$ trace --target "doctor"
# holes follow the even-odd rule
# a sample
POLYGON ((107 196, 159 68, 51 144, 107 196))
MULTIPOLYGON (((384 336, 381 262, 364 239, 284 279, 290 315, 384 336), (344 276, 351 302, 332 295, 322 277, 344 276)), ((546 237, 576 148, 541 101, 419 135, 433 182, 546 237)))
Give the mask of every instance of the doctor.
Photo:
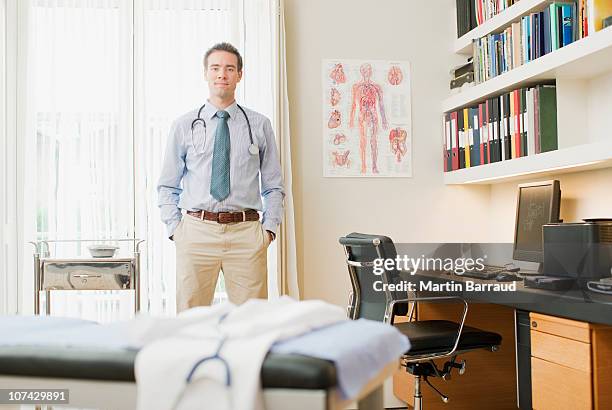
POLYGON ((240 304, 251 298, 267 298, 267 248, 274 239, 282 218, 284 192, 277 149, 270 120, 261 114, 238 105, 235 99, 235 89, 242 76, 242 57, 236 48, 226 42, 214 46, 205 53, 204 66, 210 94, 205 104, 175 120, 170 131, 161 175, 158 184, 158 200, 162 221, 167 225, 168 235, 176 244, 177 311, 212 303, 219 271, 223 271, 227 291, 231 303, 240 304), (264 211, 261 223, 258 211, 264 211))

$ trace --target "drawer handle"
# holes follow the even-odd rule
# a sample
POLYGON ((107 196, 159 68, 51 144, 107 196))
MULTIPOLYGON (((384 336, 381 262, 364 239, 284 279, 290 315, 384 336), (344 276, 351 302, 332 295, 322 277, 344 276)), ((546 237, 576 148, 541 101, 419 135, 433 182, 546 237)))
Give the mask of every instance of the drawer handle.
POLYGON ((537 328, 537 322, 536 321, 532 321, 532 326, 533 328, 537 328))
POLYGON ((74 274, 71 276, 78 278, 99 278, 103 276, 100 274, 74 274))

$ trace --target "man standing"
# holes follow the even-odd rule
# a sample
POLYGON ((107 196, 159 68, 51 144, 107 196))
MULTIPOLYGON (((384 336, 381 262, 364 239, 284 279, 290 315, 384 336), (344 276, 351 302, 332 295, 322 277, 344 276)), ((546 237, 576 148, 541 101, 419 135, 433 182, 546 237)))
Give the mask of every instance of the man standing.
POLYGON ((211 304, 219 272, 223 271, 226 287, 230 301, 239 305, 250 298, 267 298, 267 247, 274 238, 282 218, 284 193, 277 150, 270 120, 261 114, 238 105, 235 100, 235 89, 242 76, 242 57, 236 48, 227 43, 220 43, 207 50, 204 59, 204 66, 210 94, 209 98, 203 106, 180 117, 173 123, 168 140, 162 171, 157 188, 162 221, 167 225, 168 235, 176 245, 177 310, 181 311, 191 307, 211 304), (261 223, 258 211, 264 211, 261 223))

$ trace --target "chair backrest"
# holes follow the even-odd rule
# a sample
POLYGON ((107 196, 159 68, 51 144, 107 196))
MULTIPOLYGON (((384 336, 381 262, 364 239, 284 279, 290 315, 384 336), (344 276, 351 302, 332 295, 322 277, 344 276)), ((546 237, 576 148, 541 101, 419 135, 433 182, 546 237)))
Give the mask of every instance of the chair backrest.
MULTIPOLYGON (((397 253, 392 240, 387 236, 356 233, 352 233, 338 240, 344 246, 346 255, 349 274, 353 293, 349 306, 349 316, 353 319, 364 318, 372 320, 383 321, 388 303, 393 300, 403 299, 407 298, 407 292, 375 290, 381 288, 381 283, 375 284, 375 282, 382 282, 382 284, 399 284, 402 280, 399 271, 395 268, 388 270, 383 267, 380 275, 374 274, 374 260, 379 259, 391 259, 395 260, 397 253)), ((402 315, 407 314, 407 305, 397 305, 394 313, 402 315)))

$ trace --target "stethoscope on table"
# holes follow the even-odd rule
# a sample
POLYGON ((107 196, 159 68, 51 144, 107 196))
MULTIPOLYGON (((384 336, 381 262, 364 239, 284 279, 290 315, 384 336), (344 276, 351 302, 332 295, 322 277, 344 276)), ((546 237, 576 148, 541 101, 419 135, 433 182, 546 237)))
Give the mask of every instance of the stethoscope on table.
MULTIPOLYGON (((250 146, 249 144, 248 152, 252 155, 256 155, 259 151, 258 147, 254 143, 251 125, 248 117, 244 109, 240 105, 236 104, 243 114, 245 118, 247 123, 250 141, 250 146)), ((206 128, 207 126, 205 120, 201 117, 201 113, 207 104, 203 104, 198 111, 197 118, 194 119, 191 124, 192 144, 195 150, 195 144, 193 140, 193 134, 195 126, 200 122, 204 128, 204 135, 206 135, 206 128)))

